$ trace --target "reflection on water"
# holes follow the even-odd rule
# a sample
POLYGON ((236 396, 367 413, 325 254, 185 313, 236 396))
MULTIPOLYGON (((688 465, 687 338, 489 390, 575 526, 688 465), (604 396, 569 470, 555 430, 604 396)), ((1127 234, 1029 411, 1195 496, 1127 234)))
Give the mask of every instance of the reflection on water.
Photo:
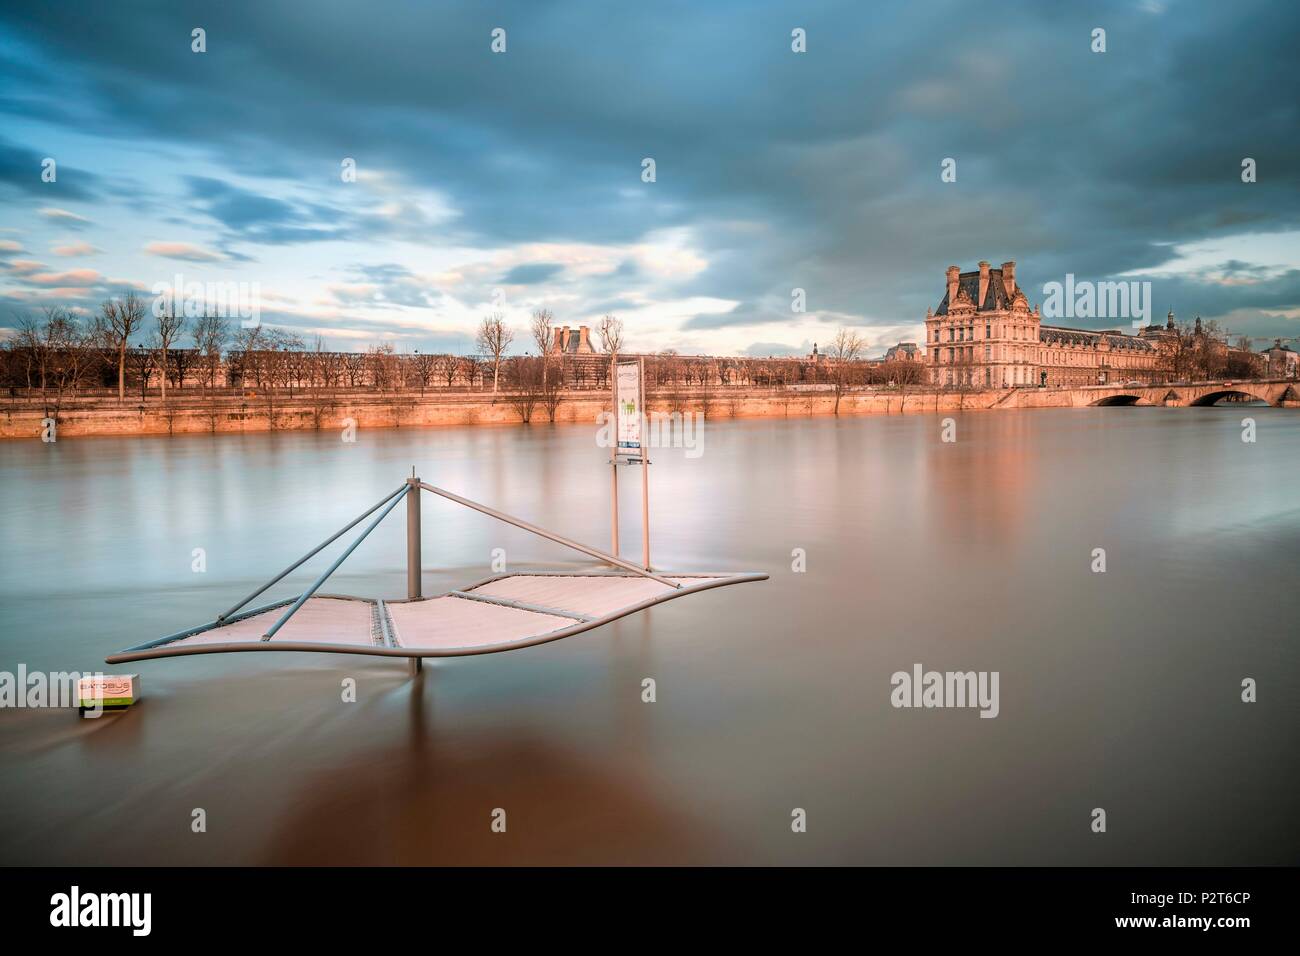
MULTIPOLYGON (((937 416, 709 422, 703 458, 664 449, 651 470, 655 563, 676 570, 765 570, 773 578, 676 601, 565 641, 505 654, 435 662, 413 681, 401 662, 343 656, 232 655, 140 663, 145 701, 131 712, 91 722, 60 711, 0 710, 0 862, 81 863, 1296 863, 1300 852, 1295 816, 1300 658, 1295 645, 1300 537, 1300 414, 1257 407, 1258 442, 1240 442, 1242 409, 1109 409, 961 414, 956 444, 942 444, 937 416), (892 709, 889 676, 918 662, 939 670, 1000 670, 1001 716, 981 721, 974 711, 892 709), (1105 806, 1111 832, 1091 835, 1089 812, 1105 806), (1240 680, 1258 680, 1259 704, 1239 703, 1240 680), (808 833, 790 833, 792 808, 808 811, 808 833), (641 703, 642 678, 656 678, 658 702, 641 703), (206 810, 208 833, 190 832, 191 811, 206 810), (356 678, 358 702, 342 703, 341 681, 356 678), (507 833, 489 831, 494 808, 507 811, 507 833), (794 548, 807 552, 807 573, 791 573, 794 548), (1095 548, 1106 549, 1107 573, 1090 571, 1095 548)), ((363 431, 354 446, 327 432, 1 444, 0 669, 93 670, 107 652, 210 618, 399 484, 414 464, 423 478, 602 547, 608 540, 607 468, 590 426, 363 431), (190 570, 201 547, 208 571, 190 570)), ((488 575, 493 548, 504 548, 510 565, 577 566, 582 556, 429 496, 424 509, 426 594, 488 575)), ((404 521, 395 514, 330 579, 329 591, 396 597, 404 592, 404 521)), ((640 554, 638 474, 623 484, 623 548, 640 554)), ((313 579, 319 559, 272 596, 313 579)))

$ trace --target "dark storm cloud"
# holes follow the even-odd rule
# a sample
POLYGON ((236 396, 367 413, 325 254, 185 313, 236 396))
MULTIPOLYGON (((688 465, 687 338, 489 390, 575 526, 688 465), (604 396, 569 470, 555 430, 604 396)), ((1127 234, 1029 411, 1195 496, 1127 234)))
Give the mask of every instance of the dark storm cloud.
POLYGON ((310 346, 315 335, 321 335, 326 349, 353 350, 364 347, 366 339, 338 335, 331 330, 339 327, 362 331, 373 337, 381 337, 405 351, 418 350, 425 353, 471 354, 474 350, 473 334, 454 331, 436 331, 421 327, 417 328, 360 316, 351 316, 327 321, 295 313, 272 309, 262 309, 260 317, 262 324, 286 330, 295 334, 310 346))
POLYGON ((59 157, 35 151, 0 138, 0 195, 7 191, 10 195, 23 194, 29 197, 48 202, 73 201, 89 201, 95 198, 99 177, 83 169, 59 162, 59 157), (42 178, 43 164, 47 157, 55 160, 55 181, 46 183, 42 178))
POLYGON ((755 342, 746 348, 743 354, 755 358, 779 357, 800 356, 810 354, 811 350, 811 344, 806 343, 800 346, 790 346, 783 343, 765 342, 755 342))
POLYGON ((785 322, 791 321, 792 315, 788 309, 783 313, 775 309, 764 309, 755 307, 748 303, 743 303, 739 306, 726 312, 697 314, 683 323, 686 330, 706 330, 722 328, 735 325, 752 325, 785 322))
POLYGON ((511 269, 501 277, 500 281, 505 284, 515 284, 528 285, 544 283, 564 271, 564 265, 556 263, 530 263, 516 266, 511 269))
POLYGON ((260 194, 208 177, 190 176, 187 181, 191 194, 205 213, 219 222, 238 238, 269 244, 279 244, 329 240, 343 237, 345 231, 328 224, 337 218, 336 212, 317 204, 297 204, 260 194))
MULTIPOLYGON (((631 242, 662 226, 690 226, 710 268, 670 292, 738 300, 735 311, 692 319, 692 329, 787 322, 791 287, 806 289, 810 311, 844 314, 881 327, 917 321, 941 298, 944 266, 1015 258, 1027 289, 1070 273, 1094 279, 1162 264, 1175 244, 1241 232, 1272 232, 1300 227, 1300 88, 1292 66, 1300 6, 1262 2, 1102 2, 1078 6, 1036 2, 828 3, 453 3, 392 5, 366 13, 350 0, 306 4, 155 3, 128 17, 110 4, 32 5, 3 12, 7 30, 40 56, 20 67, 0 59, 10 78, 74 95, 87 90, 99 135, 151 137, 208 148, 233 171, 301 183, 336 184, 341 157, 447 196, 459 215, 443 228, 412 219, 400 233, 434 243, 631 242), (197 23, 208 30, 208 53, 190 53, 189 31, 197 23), (508 30, 508 53, 491 55, 488 34, 497 25, 508 30), (1239 163, 1248 155, 1259 163, 1259 183, 1242 184, 1239 163), (793 26, 808 30, 808 54, 789 52, 793 26), (940 183, 939 163, 957 159, 957 183, 940 183), (1108 52, 1090 52, 1090 32, 1106 28, 1108 52), (657 183, 641 183, 641 159, 656 159, 657 183)), ((269 244, 393 231, 388 221, 208 185, 203 207, 235 237, 269 244)), ((1184 282, 1179 311, 1239 308, 1236 288, 1184 282)))
POLYGON ((430 287, 428 283, 400 264, 386 263, 369 265, 359 265, 349 270, 345 281, 360 286, 359 290, 351 291, 346 287, 332 286, 333 296, 341 301, 359 302, 364 300, 371 308, 390 308, 400 306, 420 308, 435 308, 446 303, 446 295, 441 291, 430 287))

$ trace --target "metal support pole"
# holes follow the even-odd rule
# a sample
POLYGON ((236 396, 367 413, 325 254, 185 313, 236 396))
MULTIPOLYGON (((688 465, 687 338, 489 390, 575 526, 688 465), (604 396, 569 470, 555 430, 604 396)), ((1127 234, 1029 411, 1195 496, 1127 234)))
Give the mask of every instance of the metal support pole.
POLYGON ((642 556, 642 564, 647 571, 651 569, 650 553, 649 520, 648 473, 649 434, 648 427, 649 423, 645 400, 644 358, 639 358, 640 397, 639 406, 642 418, 641 425, 642 500, 643 543, 642 556))
POLYGON ((613 419, 611 423, 613 430, 613 439, 610 456, 611 474, 611 554, 617 557, 619 553, 619 516, 617 462, 618 448, 617 369, 617 353, 612 353, 610 367, 612 407, 613 419))
POLYGON ((619 553, 619 518, 617 461, 611 460, 611 554, 617 557, 619 553))
POLYGON ((407 482, 406 498, 407 520, 407 572, 408 600, 420 600, 422 596, 420 480, 413 475, 407 482))

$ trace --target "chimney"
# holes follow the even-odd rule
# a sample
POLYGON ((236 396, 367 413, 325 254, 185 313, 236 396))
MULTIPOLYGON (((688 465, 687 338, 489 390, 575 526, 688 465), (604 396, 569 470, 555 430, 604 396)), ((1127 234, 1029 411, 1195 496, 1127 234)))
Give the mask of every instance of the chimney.
POLYGON ((955 302, 956 297, 960 271, 958 266, 953 265, 948 267, 946 271, 947 287, 947 297, 950 309, 955 302))
POLYGON ((1014 297, 1016 292, 1015 275, 1015 261, 1009 261, 1002 264, 1001 269, 1006 294, 1009 299, 1014 297))
POLYGON ((594 351, 590 345, 589 336, 589 326, 579 326, 579 340, 577 348, 577 352, 584 353, 594 351))
POLYGON ((979 283, 978 298, 976 302, 976 307, 979 308, 985 300, 988 287, 990 272, 990 263, 987 261, 980 261, 978 265, 979 267, 979 283))
POLYGON ((566 326, 556 329, 553 333, 552 352, 564 352, 567 347, 567 341, 569 333, 569 328, 566 326))

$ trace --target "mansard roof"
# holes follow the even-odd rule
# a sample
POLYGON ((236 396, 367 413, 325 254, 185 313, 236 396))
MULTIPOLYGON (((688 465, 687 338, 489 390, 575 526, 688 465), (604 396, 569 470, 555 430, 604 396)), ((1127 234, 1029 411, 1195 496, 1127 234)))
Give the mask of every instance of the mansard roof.
POLYGON ((917 343, 913 342, 900 342, 895 345, 888 348, 884 356, 887 361, 901 353, 908 354, 919 353, 919 349, 917 343))
MULTIPOLYGON (((1008 295, 1000 268, 990 268, 989 273, 989 281, 983 302, 978 302, 980 271, 960 273, 958 283, 958 300, 962 298, 963 292, 971 302, 976 304, 976 310, 982 312, 1008 310, 1015 298, 1014 294, 1008 295)), ((947 315, 949 308, 949 299, 946 291, 936 311, 935 315, 947 315)))
POLYGON ((1136 351, 1152 351, 1154 347, 1149 340, 1116 332, 1097 332, 1061 327, 1040 325, 1040 339, 1041 344, 1068 346, 1095 347, 1105 340, 1108 347, 1113 350, 1120 349, 1136 351))

